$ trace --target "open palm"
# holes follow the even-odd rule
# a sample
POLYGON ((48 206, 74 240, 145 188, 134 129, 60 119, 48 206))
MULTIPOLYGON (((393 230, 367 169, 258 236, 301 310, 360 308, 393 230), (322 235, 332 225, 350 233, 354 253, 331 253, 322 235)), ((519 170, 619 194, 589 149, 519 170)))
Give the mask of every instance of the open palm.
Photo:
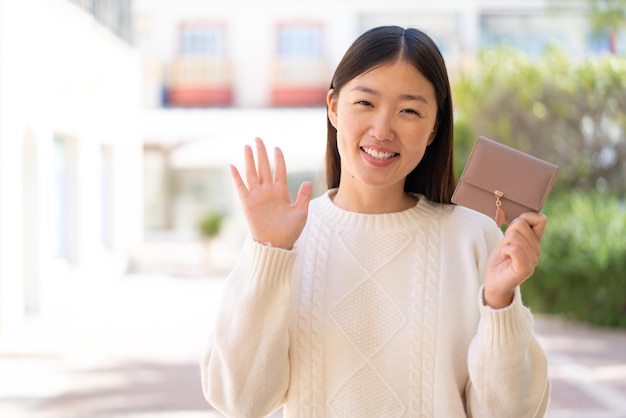
POLYGON ((261 243, 284 249, 291 249, 303 230, 308 214, 308 207, 312 192, 312 185, 309 181, 301 184, 295 203, 291 202, 287 187, 287 179, 286 168, 283 153, 279 148, 275 148, 274 153, 275 168, 273 176, 265 145, 260 138, 256 138, 257 160, 256 164, 251 146, 247 145, 244 150, 245 164, 245 184, 239 171, 235 166, 231 165, 231 174, 253 239, 261 243))

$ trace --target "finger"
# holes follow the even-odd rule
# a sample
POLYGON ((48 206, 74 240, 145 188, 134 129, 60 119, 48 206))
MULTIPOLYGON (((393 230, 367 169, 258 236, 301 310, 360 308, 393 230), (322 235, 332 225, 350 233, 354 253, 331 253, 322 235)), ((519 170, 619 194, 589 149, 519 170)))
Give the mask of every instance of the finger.
POLYGON ((538 263, 538 257, 520 246, 514 245, 507 245, 502 248, 502 255, 510 260, 510 265, 515 277, 519 280, 524 280, 531 276, 535 269, 538 263))
POLYGON ((281 183, 286 185, 286 181, 287 177, 285 159, 284 161, 284 156, 280 148, 276 147, 274 150, 274 159, 275 163, 274 180, 275 183, 281 183))
POLYGON ((296 199, 295 206, 302 207, 308 207, 312 194, 312 183, 307 181, 307 182, 302 183, 298 191, 296 199))
POLYGON ((520 215, 517 219, 522 219, 526 221, 531 228, 537 238, 541 240, 545 230, 547 223, 547 218, 544 214, 540 213, 530 212, 525 212, 520 215))
POLYGON ((253 154, 252 149, 249 145, 245 145, 244 151, 245 169, 246 181, 249 188, 251 188, 259 184, 259 178, 256 167, 253 154))
POLYGON ((261 138, 255 138, 257 154, 258 174, 260 184, 266 183, 271 181, 271 168, 269 160, 265 146, 261 138))
POLYGON ((512 244, 522 246, 527 248, 537 256, 539 256, 541 252, 540 245, 540 241, 536 236, 529 224, 523 219, 518 219, 509 227, 505 233, 505 244, 512 244))
POLYGON ((248 190, 238 170, 234 165, 230 165, 230 171, 235 187, 240 199, 243 199, 247 194, 248 190))

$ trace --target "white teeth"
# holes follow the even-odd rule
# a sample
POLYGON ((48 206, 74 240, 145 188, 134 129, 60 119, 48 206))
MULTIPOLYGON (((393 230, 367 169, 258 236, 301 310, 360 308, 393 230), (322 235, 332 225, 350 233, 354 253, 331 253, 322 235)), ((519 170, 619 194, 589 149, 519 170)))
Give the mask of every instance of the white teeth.
POLYGON ((369 148, 362 148, 365 152, 376 159, 382 160, 390 158, 396 155, 396 153, 390 152, 383 152, 379 151, 369 148))

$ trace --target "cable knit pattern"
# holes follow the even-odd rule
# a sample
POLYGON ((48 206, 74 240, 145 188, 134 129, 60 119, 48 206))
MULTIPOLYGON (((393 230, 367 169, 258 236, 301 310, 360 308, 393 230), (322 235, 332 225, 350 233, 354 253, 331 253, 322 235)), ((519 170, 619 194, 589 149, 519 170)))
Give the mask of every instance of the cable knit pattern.
POLYGON ((396 256, 404 250, 410 242, 411 236, 407 233, 399 231, 388 232, 384 234, 366 230, 346 231, 343 230, 338 233, 339 237, 345 246, 348 252, 355 260, 368 274, 374 273, 382 267, 390 262, 396 256))
POLYGON ((331 400, 331 408, 335 416, 340 417, 379 417, 392 418, 401 417, 405 409, 398 397, 390 389, 379 375, 369 366, 364 366, 355 374, 331 400))
POLYGON ((415 264, 415 274, 412 282, 411 327, 411 336, 410 381, 412 396, 409 403, 410 417, 433 417, 433 390, 436 347, 438 295, 437 278, 440 260, 439 255, 440 238, 437 219, 438 215, 429 205, 425 216, 434 218, 425 222, 424 238, 416 241, 416 260, 422 260, 415 264))
POLYGON ((203 391, 215 408, 228 417, 263 417, 273 412, 283 400, 285 418, 407 418, 474 418, 497 417, 537 418, 544 414, 549 396, 546 359, 532 332, 532 314, 523 306, 519 292, 510 307, 497 311, 484 306, 480 295, 485 262, 502 235, 492 219, 464 208, 435 204, 420 196, 416 206, 402 212, 374 215, 344 211, 333 203, 330 192, 310 202, 308 222, 293 251, 279 251, 250 241, 240 263, 228 279, 213 338, 202 364, 203 391))
POLYGON ((381 288, 370 279, 364 281, 342 299, 331 310, 331 317, 341 330, 354 345, 358 352, 367 360, 377 353, 382 346, 386 343, 405 322, 404 314, 381 288))
POLYGON ((325 401, 322 371, 323 367, 322 326, 324 287, 328 252, 322 249, 328 248, 330 237, 330 229, 324 226, 319 218, 312 213, 310 220, 311 243, 316 244, 307 246, 301 286, 298 322, 298 335, 297 339, 301 356, 299 360, 300 374, 299 416, 308 418, 323 417, 323 413, 325 401))
POLYGON ((372 394, 376 394, 376 404, 386 407, 384 415, 391 417, 400 416, 405 409, 398 397, 370 361, 407 321, 401 309, 378 283, 374 279, 372 275, 391 262, 410 242, 410 235, 399 231, 347 231, 339 230, 338 235, 346 251, 363 270, 363 280, 340 299, 330 310, 330 316, 364 360, 364 366, 348 379, 331 398, 331 405, 336 415, 340 417, 352 414, 362 417, 380 417, 382 411, 372 407, 372 394))

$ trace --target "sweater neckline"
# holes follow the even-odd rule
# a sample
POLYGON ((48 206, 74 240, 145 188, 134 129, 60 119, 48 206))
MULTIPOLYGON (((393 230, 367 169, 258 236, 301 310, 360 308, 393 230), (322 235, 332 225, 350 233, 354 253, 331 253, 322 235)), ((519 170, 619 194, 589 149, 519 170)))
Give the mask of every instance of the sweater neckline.
POLYGON ((414 227, 417 221, 424 219, 435 214, 435 205, 431 204, 423 195, 419 194, 414 195, 417 199, 417 203, 412 207, 401 211, 381 214, 371 214, 349 211, 338 206, 333 202, 331 195, 337 189, 330 189, 316 199, 320 216, 324 219, 341 225, 374 229, 383 228, 390 228, 394 229, 401 228, 414 227))

